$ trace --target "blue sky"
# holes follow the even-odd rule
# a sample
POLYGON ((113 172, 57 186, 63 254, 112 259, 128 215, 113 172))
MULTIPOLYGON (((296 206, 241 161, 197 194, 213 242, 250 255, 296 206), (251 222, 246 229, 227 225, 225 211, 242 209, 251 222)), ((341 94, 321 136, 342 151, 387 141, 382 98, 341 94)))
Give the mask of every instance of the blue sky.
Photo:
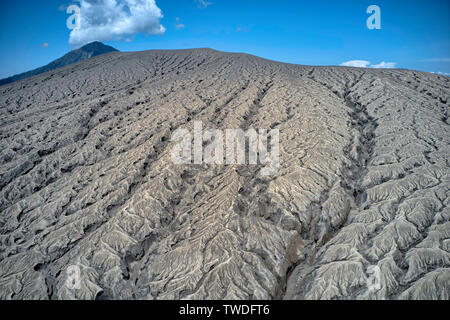
MULTIPOLYGON (((156 0, 156 6, 161 10, 162 18, 155 10, 146 15, 138 17, 129 25, 131 32, 118 40, 118 36, 103 35, 103 42, 123 51, 135 51, 153 49, 176 49, 206 47, 228 52, 244 52, 279 61, 310 65, 339 65, 347 61, 358 60, 366 61, 361 65, 374 66, 391 62, 395 67, 450 74, 450 1, 440 0, 417 1, 341 0, 328 1, 272 0, 156 0), (366 8, 373 3, 381 8, 381 30, 369 30, 366 26, 366 20, 371 15, 366 13, 366 8), (153 35, 141 34, 144 28, 151 28, 153 35)), ((64 9, 73 1, 55 0, 19 0, 15 1, 0 1, 0 41, 2 48, 0 52, 0 78, 23 72, 46 64, 78 46, 69 44, 70 31, 65 24, 69 14, 64 9)), ((88 28, 76 41, 83 41, 98 34, 88 28)), ((83 0, 100 3, 106 0, 83 0)), ((125 0, 107 0, 121 2, 125 0)))

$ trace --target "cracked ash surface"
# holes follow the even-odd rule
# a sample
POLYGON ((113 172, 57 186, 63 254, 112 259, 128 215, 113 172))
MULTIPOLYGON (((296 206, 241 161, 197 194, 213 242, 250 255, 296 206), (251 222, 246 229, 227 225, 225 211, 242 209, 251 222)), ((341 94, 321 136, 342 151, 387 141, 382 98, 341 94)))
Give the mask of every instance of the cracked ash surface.
POLYGON ((229 54, 206 49, 193 50, 110 53, 0 88, 0 299, 409 299, 449 299, 450 286, 449 133, 449 81, 447 77, 406 70, 375 70, 338 67, 309 67, 278 63, 243 54, 229 54), (260 176, 258 166, 174 165, 171 160, 171 133, 179 127, 191 130, 196 120, 202 120, 205 128, 275 128, 280 130, 280 169, 277 177, 260 176), (65 285, 67 268, 73 264, 81 267, 81 290, 72 290, 65 285), (375 266, 381 270, 379 290, 368 289, 369 268, 375 266))

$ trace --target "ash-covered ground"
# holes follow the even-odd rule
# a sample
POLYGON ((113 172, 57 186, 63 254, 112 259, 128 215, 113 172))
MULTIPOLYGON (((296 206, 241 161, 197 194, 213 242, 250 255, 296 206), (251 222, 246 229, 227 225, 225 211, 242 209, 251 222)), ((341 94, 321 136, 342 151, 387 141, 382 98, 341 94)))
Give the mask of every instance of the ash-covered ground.
POLYGON ((227 54, 208 49, 109 53, 0 88, 0 299, 450 299, 450 183, 449 78, 415 71, 301 66, 274 62, 244 54, 227 54), (261 176, 261 165, 176 165, 171 161, 172 133, 181 127, 192 130, 194 121, 202 121, 204 128, 279 129, 280 169, 275 176, 261 176), (67 282, 69 266, 80 268, 80 288, 71 288, 67 282), (371 286, 374 270, 378 270, 375 287, 371 286))

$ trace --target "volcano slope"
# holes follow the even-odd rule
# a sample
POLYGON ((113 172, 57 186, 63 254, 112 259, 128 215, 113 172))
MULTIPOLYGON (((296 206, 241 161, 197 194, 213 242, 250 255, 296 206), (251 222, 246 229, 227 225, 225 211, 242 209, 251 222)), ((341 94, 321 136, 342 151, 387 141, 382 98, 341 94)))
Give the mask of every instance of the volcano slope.
POLYGON ((449 108, 450 83, 447 77, 407 70, 380 70, 337 67, 311 67, 278 63, 243 54, 222 53, 208 49, 110 53, 12 84, 0 87, 0 213, 0 299, 450 299, 449 108), (278 129, 280 133, 280 168, 276 176, 262 176, 258 165, 173 165, 171 135, 178 127, 192 130, 194 121, 202 121, 204 128, 278 129), (79 287, 68 286, 69 266, 79 266, 79 287))

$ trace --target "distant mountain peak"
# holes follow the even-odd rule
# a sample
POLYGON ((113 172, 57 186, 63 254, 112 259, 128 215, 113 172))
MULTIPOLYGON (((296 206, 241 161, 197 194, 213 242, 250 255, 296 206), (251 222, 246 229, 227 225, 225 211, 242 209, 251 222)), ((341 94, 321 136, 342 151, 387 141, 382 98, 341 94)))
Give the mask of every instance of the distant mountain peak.
POLYGON ((0 85, 10 83, 27 78, 37 75, 56 69, 87 59, 106 53, 118 51, 118 50, 110 46, 104 44, 98 41, 94 41, 85 45, 78 49, 73 50, 69 52, 62 57, 44 66, 21 74, 15 75, 11 77, 0 80, 0 85))
POLYGON ((76 50, 89 51, 100 51, 104 53, 109 52, 118 51, 118 50, 110 46, 103 44, 103 43, 98 41, 94 41, 94 42, 89 43, 82 46, 82 47, 76 50))

